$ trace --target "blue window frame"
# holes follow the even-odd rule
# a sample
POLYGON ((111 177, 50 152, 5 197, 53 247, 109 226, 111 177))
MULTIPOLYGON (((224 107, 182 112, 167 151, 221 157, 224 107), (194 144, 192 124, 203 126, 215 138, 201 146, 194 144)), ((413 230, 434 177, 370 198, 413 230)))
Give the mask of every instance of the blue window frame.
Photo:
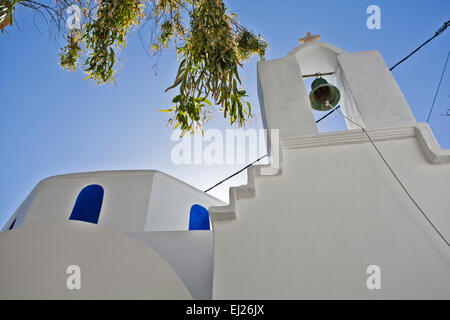
POLYGON ((208 210, 202 206, 197 204, 193 204, 191 208, 190 213, 189 226, 189 230, 211 230, 210 226, 210 222, 208 210))
POLYGON ((75 204, 69 219, 72 220, 77 220, 97 224, 98 222, 103 200, 104 192, 103 188, 100 185, 94 184, 86 187, 82 189, 77 197, 75 204))

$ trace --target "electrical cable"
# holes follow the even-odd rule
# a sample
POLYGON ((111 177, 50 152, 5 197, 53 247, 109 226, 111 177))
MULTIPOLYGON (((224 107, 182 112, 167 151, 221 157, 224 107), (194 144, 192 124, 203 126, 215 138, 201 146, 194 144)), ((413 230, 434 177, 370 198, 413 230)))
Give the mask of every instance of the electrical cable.
POLYGON ((434 35, 423 43, 408 55, 404 58, 398 62, 392 67, 390 69, 391 72, 394 69, 403 62, 405 61, 429 42, 439 35, 449 26, 450 22, 450 20, 448 20, 448 21, 444 23, 438 31, 436 31, 434 35))
POLYGON ((431 106, 426 122, 429 123, 430 118, 433 110, 438 93, 440 89, 441 84, 443 77, 444 76, 447 65, 450 55, 450 50, 449 50, 444 67, 442 71, 441 77, 435 94, 432 105, 431 106))
POLYGON ((266 157, 267 157, 267 154, 265 154, 265 155, 257 159, 251 163, 247 165, 243 168, 229 176, 224 179, 208 189, 203 192, 207 192, 211 190, 222 183, 233 177, 251 166, 257 162, 261 160, 266 157))
POLYGON ((395 178, 404 191, 413 203, 418 209, 433 228, 446 244, 448 247, 450 244, 437 228, 428 217, 423 210, 409 192, 399 178, 387 161, 378 148, 370 136, 365 128, 361 125, 352 120, 347 117, 340 111, 334 108, 337 112, 341 114, 343 117, 362 129, 362 130, 368 138, 370 142, 385 164, 389 170, 395 178))
MULTIPOLYGON (((444 31, 448 26, 450 24, 450 20, 448 20, 448 21, 444 23, 438 31, 436 31, 434 35, 426 41, 413 51, 407 56, 398 62, 392 67, 389 70, 391 71, 406 60, 421 48, 444 31)), ((229 176, 213 186, 203 192, 207 192, 211 190, 222 183, 233 177, 239 173, 243 171, 255 163, 267 156, 267 154, 266 154, 238 171, 229 176)), ((340 108, 340 105, 334 108, 320 119, 316 121, 316 124, 326 118, 338 109, 340 108)), ((447 60, 448 62, 448 58, 447 56, 447 60)))
MULTIPOLYGON (((268 156, 266 153, 265 155, 257 159, 251 163, 247 165, 243 168, 229 176, 217 183, 213 186, 203 192, 207 192, 211 190, 222 183, 233 177, 246 169, 257 162, 268 156)), ((315 122, 317 123, 319 122, 331 114, 331 113, 335 111, 333 110, 315 122)), ((337 105, 336 109, 341 107, 337 105)))
MULTIPOLYGON (((405 61, 429 42, 439 35, 449 26, 450 22, 450 20, 449 20, 443 24, 439 30, 435 32, 435 33, 432 37, 427 40, 417 48, 404 58, 398 62, 388 70, 391 71, 397 67, 399 65, 405 61)), ((335 111, 333 110, 330 112, 324 117, 322 118, 326 118, 329 115, 335 111)), ((319 121, 322 120, 321 118, 319 121)))

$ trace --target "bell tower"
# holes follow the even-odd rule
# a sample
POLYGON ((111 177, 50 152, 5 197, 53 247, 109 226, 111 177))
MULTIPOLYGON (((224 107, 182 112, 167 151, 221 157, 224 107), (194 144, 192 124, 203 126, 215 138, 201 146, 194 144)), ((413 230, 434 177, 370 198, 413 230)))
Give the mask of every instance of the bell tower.
MULTIPOLYGON (((328 89, 336 88, 340 96, 338 101, 342 111, 345 116, 368 129, 384 128, 401 125, 415 124, 415 120, 407 102, 379 52, 375 50, 356 52, 347 52, 331 44, 316 41, 320 36, 312 36, 309 32, 306 37, 299 39, 301 45, 294 49, 285 58, 258 62, 258 94, 263 117, 263 121, 267 129, 280 129, 280 138, 318 134, 311 108, 315 107, 320 110, 320 104, 312 105, 308 93, 303 78, 318 75, 323 75, 314 83, 315 87, 329 83, 328 89)), ((346 119, 348 129, 358 129, 355 124, 346 119)))

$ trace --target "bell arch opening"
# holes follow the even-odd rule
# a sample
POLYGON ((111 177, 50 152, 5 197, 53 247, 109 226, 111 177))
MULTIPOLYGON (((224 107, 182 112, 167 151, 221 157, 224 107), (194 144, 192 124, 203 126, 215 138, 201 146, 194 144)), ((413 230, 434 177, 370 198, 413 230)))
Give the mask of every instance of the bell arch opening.
MULTIPOLYGON (((318 110, 314 109, 311 102, 310 108, 311 106, 312 111, 319 133, 325 132, 329 132, 347 130, 348 128, 347 124, 344 117, 337 112, 330 113, 333 109, 317 108, 322 110, 318 110)), ((307 88, 308 96, 314 96, 312 85, 315 79, 316 78, 305 78, 304 80, 306 88, 307 88)), ((335 85, 335 81, 332 76, 322 76, 322 79, 325 79, 330 85, 334 85, 341 91, 339 87, 335 85)), ((336 106, 336 107, 341 108, 341 100, 340 98, 336 106)), ((328 91, 319 93, 330 94, 329 90, 325 90, 328 91)), ((321 90, 322 88, 318 89, 321 90)), ((317 90, 316 95, 317 97, 317 90)))
POLYGON ((326 132, 339 131, 358 128, 355 124, 345 118, 342 114, 354 121, 361 123, 361 119, 354 100, 337 57, 345 51, 335 46, 321 42, 316 42, 312 43, 308 43, 293 50, 289 54, 295 56, 310 99, 310 106, 319 132, 326 132), (338 90, 339 99, 336 104, 332 103, 340 112, 333 111, 331 114, 332 108, 326 108, 319 104, 321 96, 326 95, 332 100, 335 98, 334 90, 338 90), (317 78, 324 80, 320 89, 312 90, 312 85, 317 78))

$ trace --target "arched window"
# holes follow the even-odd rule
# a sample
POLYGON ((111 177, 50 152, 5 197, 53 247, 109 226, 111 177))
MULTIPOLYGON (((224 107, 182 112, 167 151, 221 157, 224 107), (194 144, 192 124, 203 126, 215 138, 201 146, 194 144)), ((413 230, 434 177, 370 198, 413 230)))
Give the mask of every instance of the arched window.
POLYGON ((11 224, 8 229, 9 230, 13 229, 14 225, 15 225, 16 219, 14 219, 14 220, 11 224))
POLYGON ((74 207, 70 216, 70 220, 76 220, 88 222, 97 224, 102 205, 104 192, 103 188, 100 185, 94 184, 84 187, 80 192, 76 200, 74 207))
POLYGON ((190 213, 189 226, 189 230, 211 230, 210 226, 210 222, 208 210, 202 206, 197 204, 193 204, 191 208, 190 213))

